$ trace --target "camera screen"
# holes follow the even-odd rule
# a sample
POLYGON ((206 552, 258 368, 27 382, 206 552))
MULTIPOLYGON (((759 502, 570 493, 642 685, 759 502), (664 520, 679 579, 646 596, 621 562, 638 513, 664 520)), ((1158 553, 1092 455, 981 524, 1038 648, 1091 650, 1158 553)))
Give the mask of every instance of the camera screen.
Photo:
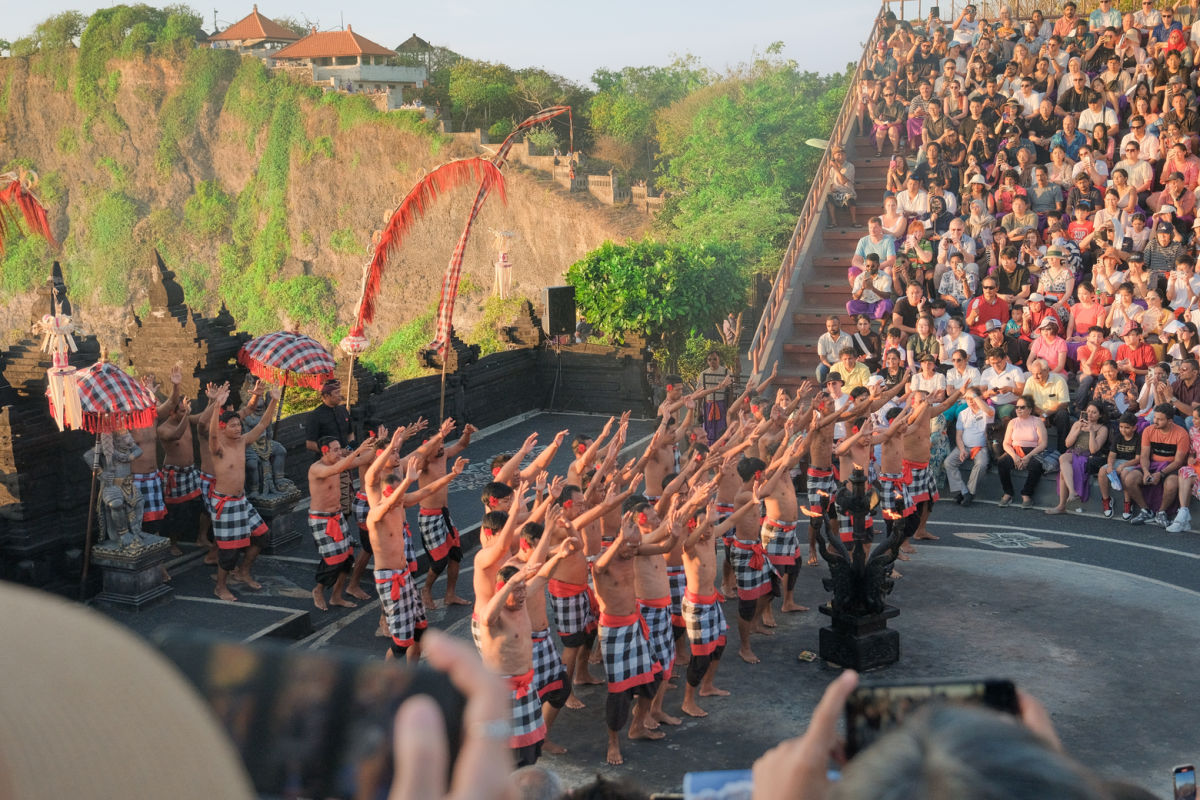
POLYGON ((1174 796, 1175 800, 1196 800, 1196 788, 1195 773, 1194 769, 1177 769, 1174 774, 1174 796))
POLYGON ((847 750, 849 756, 865 748, 892 729, 902 723, 907 715, 922 705, 932 701, 963 705, 981 705, 1016 715, 1019 711, 1014 685, 1011 681, 995 680, 969 680, 961 681, 897 684, 862 685, 847 699, 846 706, 847 750))

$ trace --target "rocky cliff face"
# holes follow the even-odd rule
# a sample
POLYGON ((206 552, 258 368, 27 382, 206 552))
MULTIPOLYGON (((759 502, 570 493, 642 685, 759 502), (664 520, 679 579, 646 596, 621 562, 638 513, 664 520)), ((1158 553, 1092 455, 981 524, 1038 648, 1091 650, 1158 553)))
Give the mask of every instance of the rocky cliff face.
MULTIPOLYGON (((61 259, 80 321, 114 347, 135 314, 148 305, 144 279, 156 247, 179 277, 192 306, 210 313, 226 302, 241 326, 256 334, 288 323, 331 343, 353 315, 371 235, 423 173, 446 160, 468 155, 409 116, 377 113, 362 98, 328 95, 267 72, 256 60, 200 49, 181 61, 154 59, 109 63, 100 79, 83 79, 73 63, 0 58, 0 164, 36 169, 61 250, 53 254, 38 241, 13 237, 0 265, 0 332, 8 342, 26 323, 27 296, 46 276, 50 258, 61 259), (80 80, 95 80, 101 100, 81 101, 80 80)), ((647 219, 632 210, 605 207, 586 196, 569 195, 536 173, 509 168, 507 207, 493 196, 477 222, 465 263, 465 291, 455 323, 463 331, 478 317, 492 281, 493 230, 514 231, 509 247, 517 292, 536 299, 543 286, 560 284, 566 267, 606 239, 622 240, 642 233, 647 219)), ((390 265, 371 338, 378 342, 437 303, 441 276, 463 226, 475 189, 466 187, 443 197, 413 232, 403 253, 390 265)))

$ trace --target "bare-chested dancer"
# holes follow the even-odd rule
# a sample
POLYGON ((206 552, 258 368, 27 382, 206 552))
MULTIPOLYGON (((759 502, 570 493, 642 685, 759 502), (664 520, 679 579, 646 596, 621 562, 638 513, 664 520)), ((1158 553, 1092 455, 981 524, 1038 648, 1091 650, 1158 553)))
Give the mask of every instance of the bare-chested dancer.
POLYGON ((674 509, 679 505, 674 502, 666 520, 661 520, 652 504, 632 497, 627 505, 634 514, 634 520, 639 531, 640 545, 634 562, 636 596, 640 615, 646 624, 652 653, 661 668, 661 681, 650 705, 649 716, 644 723, 646 728, 657 729, 659 722, 677 726, 683 721, 661 710, 676 657, 675 639, 672 628, 670 587, 665 556, 681 539, 683 523, 674 509))
MULTIPOLYGON (((215 539, 210 540, 214 510, 213 500, 211 494, 215 478, 215 463, 210 445, 210 435, 212 428, 218 424, 218 418, 223 411, 230 410, 233 404, 229 402, 228 394, 230 387, 228 381, 219 387, 210 382, 205 389, 209 404, 213 402, 213 393, 220 388, 226 389, 226 398, 219 407, 213 408, 209 405, 199 412, 192 414, 189 419, 197 428, 200 456, 199 477, 205 514, 200 518, 200 529, 197 540, 198 544, 211 546, 204 560, 205 564, 214 565, 218 563, 218 547, 215 539)), ((266 390, 267 385, 262 381, 257 381, 249 400, 237 413, 240 420, 244 420, 266 390)))
MULTIPOLYGON (((421 595, 426 608, 433 609, 438 607, 432 596, 432 586, 438 576, 444 571, 447 577, 445 600, 448 605, 469 605, 469 601, 458 596, 455 591, 463 553, 457 529, 453 525, 447 505, 448 489, 442 489, 430 495, 423 503, 419 513, 419 527, 425 549, 429 556, 431 564, 421 595)), ((447 473, 446 462, 460 453, 470 444, 471 435, 478 429, 467 423, 459 439, 450 447, 445 447, 445 438, 454 430, 455 421, 448 417, 435 435, 416 450, 423 462, 420 483, 423 487, 438 480, 447 473)))
POLYGON ((216 596, 228 602, 237 599, 226 585, 229 576, 253 589, 262 589, 261 585, 252 577, 251 569, 264 543, 268 527, 245 497, 245 451, 247 444, 258 439, 271 423, 274 409, 279 400, 279 390, 273 388, 270 393, 270 401, 258 424, 248 432, 242 433, 241 417, 234 411, 217 412, 228 397, 228 387, 222 387, 210 398, 209 443, 215 472, 210 497, 212 508, 213 534, 218 546, 218 562, 216 596))
POLYGON ((522 526, 518 560, 527 563, 536 563, 544 554, 543 544, 555 539, 547 530, 560 530, 559 545, 554 554, 527 585, 526 610, 530 618, 534 673, 533 687, 542 703, 542 712, 546 727, 545 752, 551 754, 565 754, 568 750, 549 739, 555 720, 571 694, 571 677, 549 633, 545 586, 558 563, 573 552, 582 548, 582 543, 577 535, 568 529, 559 505, 548 510, 545 526, 536 522, 527 522, 522 526))
POLYGON ((817 533, 825 522, 833 518, 832 503, 837 484, 833 472, 833 449, 834 425, 840 418, 827 391, 822 390, 815 397, 813 407, 814 413, 808 436, 809 464, 807 471, 807 496, 808 504, 805 513, 809 518, 809 538, 808 565, 817 565, 816 542, 817 533))
POLYGON ((501 454, 494 457, 490 465, 493 481, 515 488, 518 481, 532 482, 539 473, 547 469, 570 431, 564 430, 558 432, 550 444, 527 467, 521 468, 521 462, 536 448, 538 436, 536 432, 529 435, 515 454, 501 454))
MULTIPOLYGON (((164 422, 158 426, 158 438, 164 453, 163 464, 164 502, 170 512, 182 504, 201 497, 202 491, 199 474, 196 468, 192 432, 190 421, 190 403, 185 397, 175 407, 164 422)), ((177 527, 171 527, 173 543, 177 534, 177 527)), ((173 545, 172 552, 178 552, 178 548, 173 545)))
MULTIPOLYGON (((495 591, 496 577, 499 571, 518 551, 518 540, 517 533, 521 525, 526 521, 523 496, 528 487, 524 482, 519 484, 509 511, 489 511, 483 518, 480 531, 480 549, 474 554, 472 575, 475 603, 471 619, 471 630, 476 646, 480 647, 480 621, 495 591)), ((540 522, 552 500, 548 498, 535 508, 527 521, 540 522)))
POLYGON ((630 714, 630 706, 636 701, 629 730, 629 738, 660 739, 666 735, 645 725, 650 715, 650 705, 661 679, 661 666, 654 656, 645 621, 637 611, 635 565, 641 538, 632 511, 623 517, 621 531, 616 540, 596 561, 592 569, 600 610, 600 634, 608 684, 606 723, 608 731, 607 764, 622 765, 619 734, 630 714))
POLYGON ((916 389, 916 400, 909 421, 909 426, 901 438, 901 446, 903 453, 903 468, 907 474, 910 470, 912 476, 911 493, 918 510, 908 521, 911 539, 934 539, 938 538, 926 530, 925 525, 933 505, 939 498, 937 487, 929 470, 931 442, 929 423, 934 415, 941 414, 953 406, 963 391, 964 386, 953 391, 942 404, 934 405, 928 403, 928 394, 916 389))
MULTIPOLYGON (((138 487, 143 499, 142 530, 147 533, 158 534, 163 520, 166 516, 162 475, 158 463, 158 425, 166 420, 177 407, 181 398, 182 369, 177 364, 171 371, 172 390, 169 398, 157 404, 155 421, 149 425, 129 430, 141 452, 131 465, 134 485, 138 487)), ((155 396, 159 388, 154 375, 150 374, 143 379, 143 385, 155 396)), ((172 552, 176 554, 180 552, 172 540, 172 552)))
MULTIPOLYGON (((760 536, 760 525, 756 517, 741 514, 734 527, 732 558, 737 587, 738 607, 739 655, 746 663, 757 664, 760 660, 752 651, 750 638, 755 632, 773 636, 773 632, 761 626, 762 615, 774 592, 778 591, 778 578, 764 551, 760 536)), ((754 491, 754 481, 762 479, 767 465, 758 457, 748 457, 738 462, 737 471, 742 483, 735 500, 735 507, 759 503, 754 491)))
POLYGON ((308 470, 310 501, 308 516, 309 525, 321 559, 316 570, 316 583, 312 591, 314 604, 317 609, 327 611, 330 602, 336 606, 353 608, 356 604, 342 596, 353 565, 354 548, 347 533, 341 506, 341 473, 350 469, 365 456, 374 454, 375 437, 367 438, 354 451, 343 451, 337 438, 326 436, 317 441, 321 456, 308 470), (326 602, 325 591, 330 586, 332 590, 330 601, 326 602))
POLYGON ((419 473, 419 459, 408 458, 404 478, 398 478, 393 472, 400 463, 398 449, 404 430, 396 431, 387 447, 379 450, 365 477, 363 485, 368 497, 369 507, 367 523, 375 560, 374 579, 392 641, 387 658, 407 657, 408 663, 415 664, 419 659, 419 641, 427 626, 425 611, 417 591, 415 573, 411 570, 405 531, 404 490, 415 481, 419 473))
POLYGON ((721 524, 713 525, 715 511, 712 507, 699 519, 693 517, 686 522, 689 532, 684 540, 683 553, 687 584, 683 604, 683 613, 692 656, 687 668, 685 694, 681 710, 691 717, 703 717, 708 715, 698 704, 697 697, 728 696, 729 692, 714 685, 716 671, 725 648, 727 625, 715 583, 717 559, 715 541, 736 525, 739 519, 754 509, 757 504, 752 500, 725 516, 721 524))
POLYGON ((506 678, 511 692, 512 724, 509 742, 518 767, 532 765, 539 759, 546 733, 538 696, 532 684, 534 676, 531 623, 525 607, 527 583, 540 567, 541 563, 531 563, 522 568, 512 565, 499 568, 494 595, 484 610, 480 623, 480 650, 483 662, 490 670, 506 678))

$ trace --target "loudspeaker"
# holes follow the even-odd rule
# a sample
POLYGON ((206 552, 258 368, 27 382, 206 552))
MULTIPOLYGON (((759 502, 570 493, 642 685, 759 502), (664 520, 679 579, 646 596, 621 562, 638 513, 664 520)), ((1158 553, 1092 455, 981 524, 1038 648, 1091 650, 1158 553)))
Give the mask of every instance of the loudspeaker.
POLYGON ((547 336, 573 335, 576 327, 576 315, 575 290, 573 286, 545 287, 546 326, 547 336))

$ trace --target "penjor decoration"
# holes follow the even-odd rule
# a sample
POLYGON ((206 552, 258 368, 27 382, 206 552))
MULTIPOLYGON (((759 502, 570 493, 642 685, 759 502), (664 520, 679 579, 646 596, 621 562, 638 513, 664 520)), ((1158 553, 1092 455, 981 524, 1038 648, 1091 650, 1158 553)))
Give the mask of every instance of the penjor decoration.
POLYGON ((38 235, 46 239, 52 247, 58 247, 51 232, 46 209, 34 192, 39 182, 37 173, 23 169, 17 171, 0 174, 0 253, 4 252, 4 244, 10 233, 17 225, 18 212, 31 233, 38 235))

